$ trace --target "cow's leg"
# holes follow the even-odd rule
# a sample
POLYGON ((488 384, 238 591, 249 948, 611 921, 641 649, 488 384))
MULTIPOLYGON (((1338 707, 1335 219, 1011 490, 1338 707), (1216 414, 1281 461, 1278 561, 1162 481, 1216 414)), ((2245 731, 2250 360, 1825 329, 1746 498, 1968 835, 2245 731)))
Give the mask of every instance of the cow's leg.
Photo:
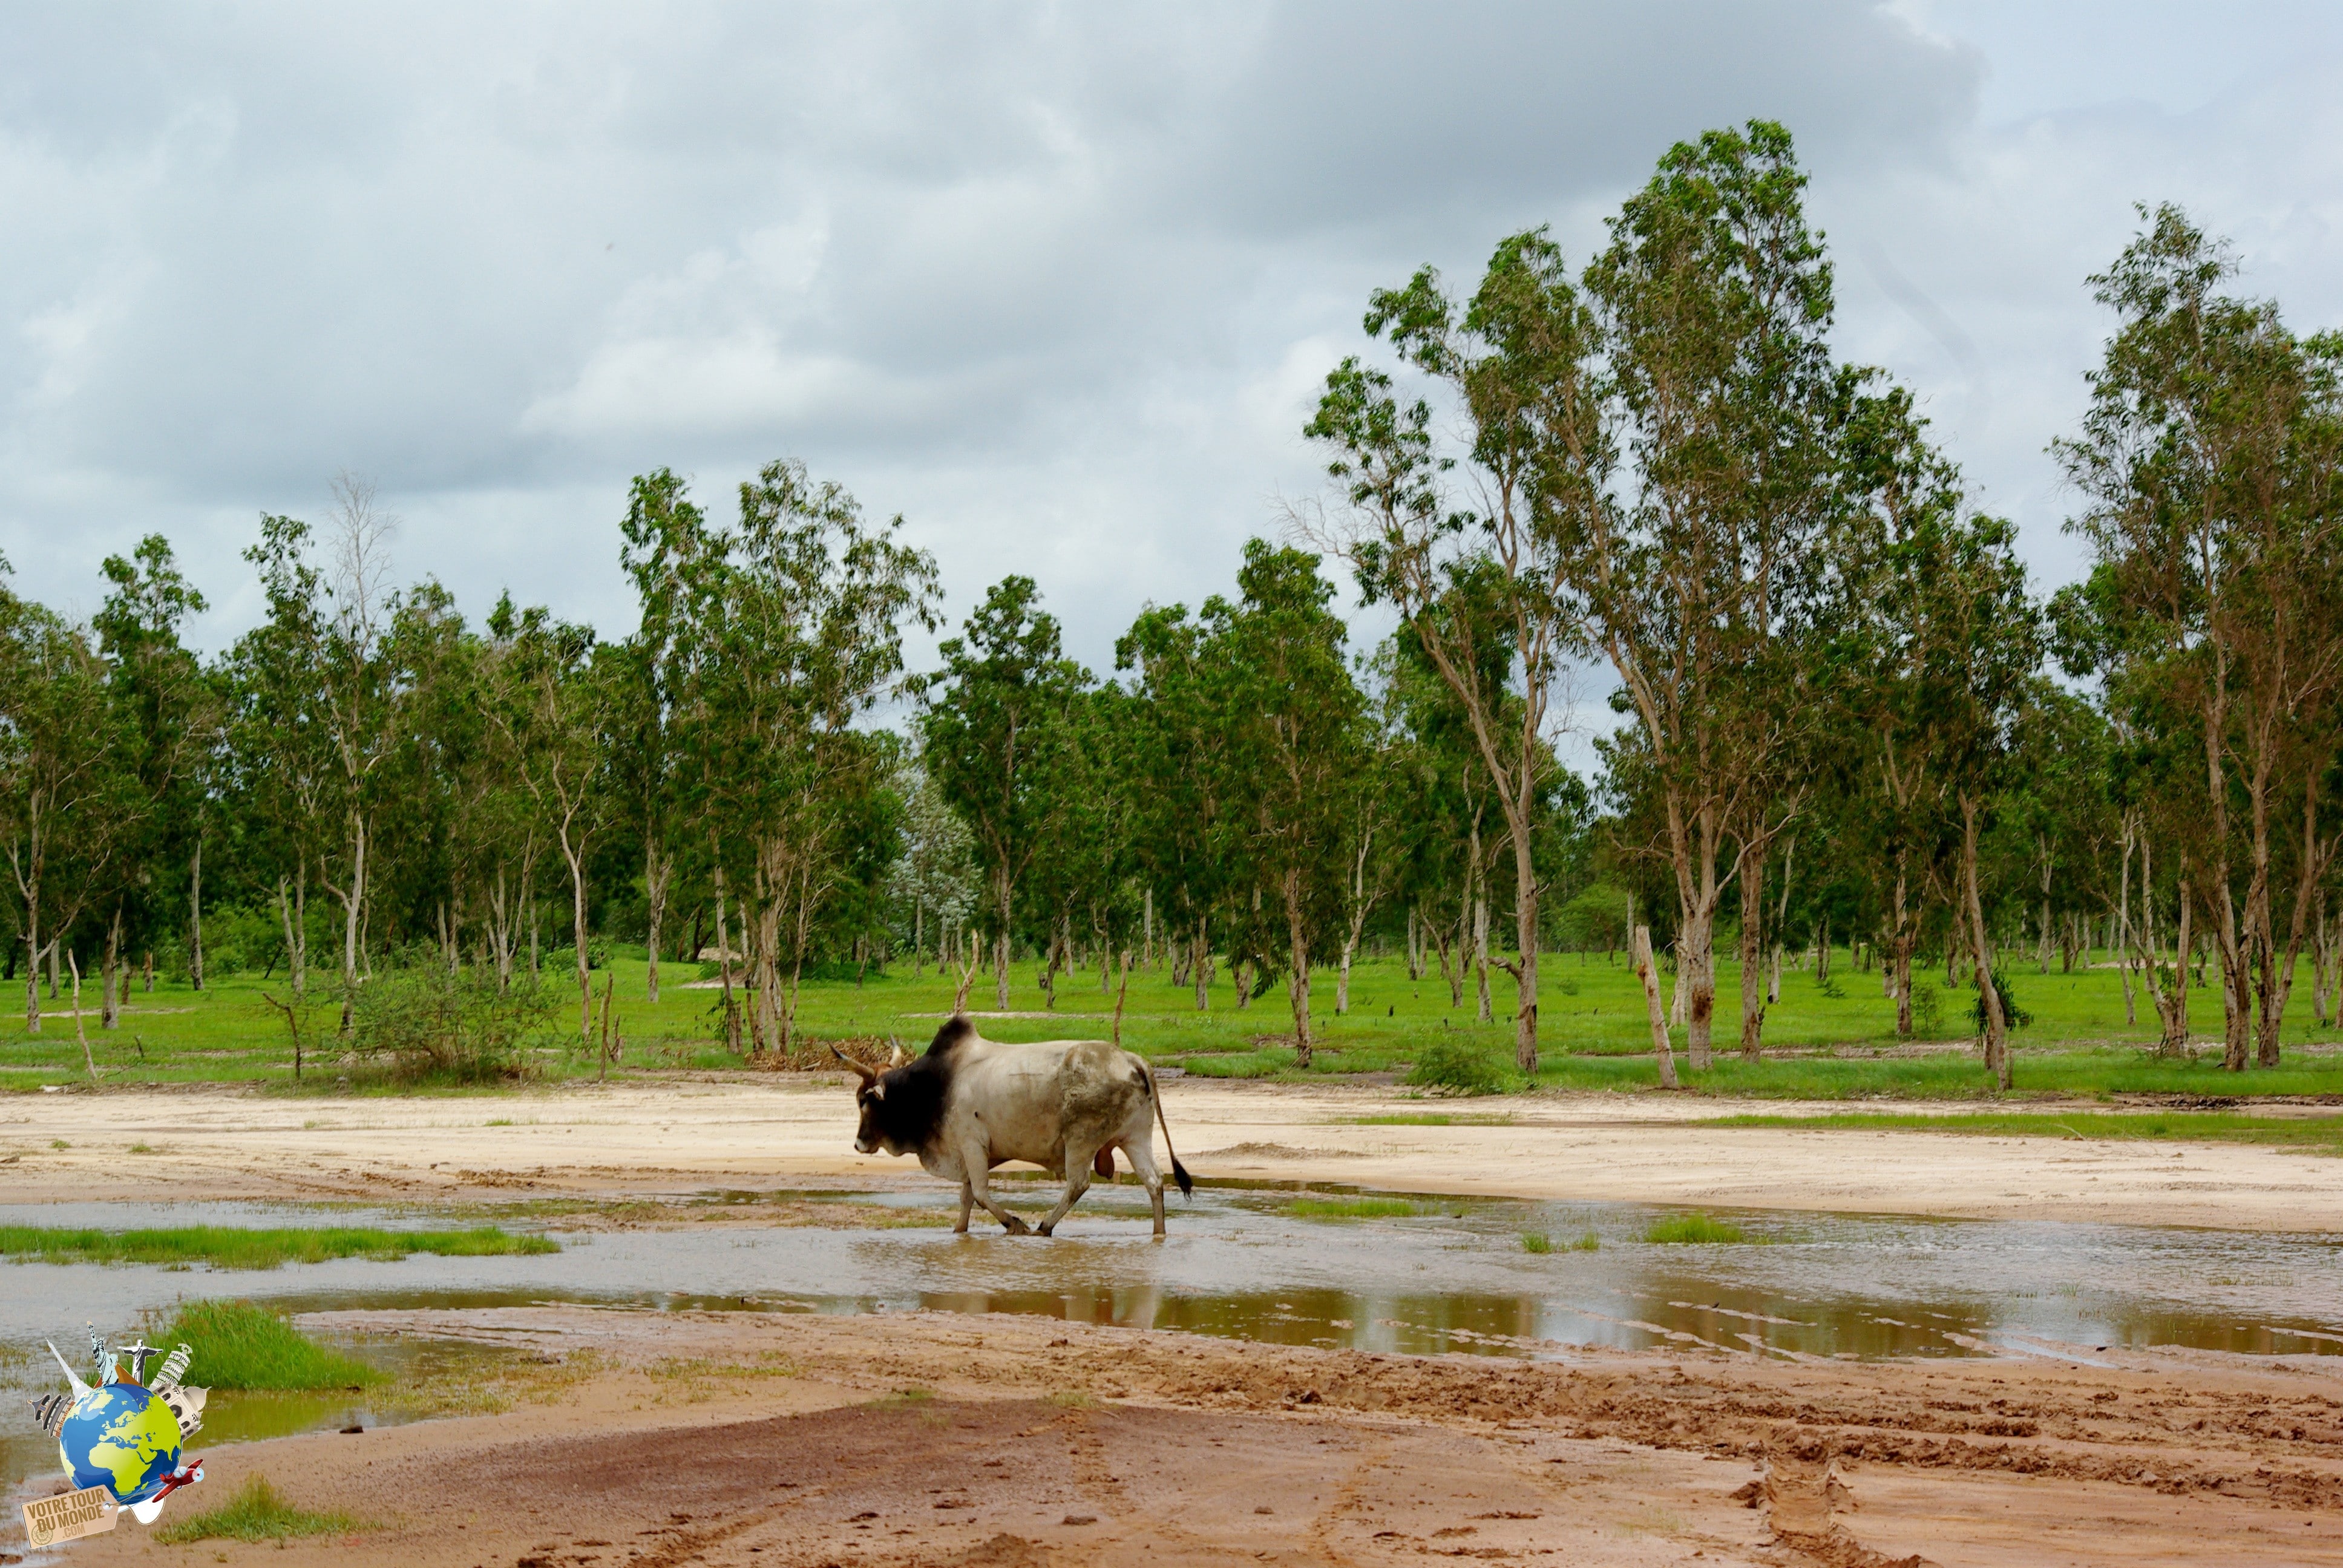
POLYGON ((1066 1152, 1065 1168, 1069 1174, 1065 1191, 1059 1203, 1037 1226, 1039 1233, 1045 1236, 1051 1235, 1056 1225, 1086 1191, 1091 1181, 1093 1154, 1082 1151, 1078 1159, 1076 1148, 1069 1147, 1066 1152))
POLYGON ((958 1219, 952 1231, 956 1234, 965 1234, 969 1231, 973 1201, 972 1190, 968 1179, 964 1176, 960 1190, 958 1219))
POLYGON ((1151 1136, 1129 1139, 1121 1146, 1145 1186, 1151 1206, 1154 1237, 1165 1236, 1165 1206, 1162 1177, 1154 1159, 1151 1136))
POLYGON ((988 1162, 985 1151, 979 1150, 963 1156, 963 1166, 968 1174, 966 1178, 973 1199, 1003 1226, 1006 1232, 1012 1235, 1022 1235, 1031 1232, 1027 1222, 998 1203, 990 1193, 988 1162))

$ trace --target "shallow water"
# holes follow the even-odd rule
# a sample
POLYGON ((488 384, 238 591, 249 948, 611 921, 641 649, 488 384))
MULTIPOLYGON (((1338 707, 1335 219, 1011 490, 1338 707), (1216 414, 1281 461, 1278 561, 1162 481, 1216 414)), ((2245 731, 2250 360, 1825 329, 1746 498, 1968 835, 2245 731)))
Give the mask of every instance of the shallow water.
MULTIPOLYGON (((564 1233, 559 1255, 335 1261, 260 1272, 26 1263, 0 1266, 0 1380, 41 1391, 57 1381, 41 1341, 77 1356, 85 1320, 112 1334, 185 1297, 228 1295, 271 1301, 293 1311, 586 1301, 781 1312, 1010 1312, 1298 1344, 1431 1353, 1561 1354, 1571 1345, 1715 1347, 1735 1352, 1865 1358, 2020 1353, 2090 1361, 2104 1347, 2181 1345, 2252 1353, 2343 1353, 2343 1245, 2330 1238, 2053 1222, 1974 1221, 1735 1211, 1745 1244, 1654 1245, 1641 1239, 1661 1210, 1638 1205, 1421 1200, 1417 1218, 1322 1221, 1286 1214, 1292 1190, 1208 1188, 1173 1207, 1168 1241, 1147 1237, 1143 1200, 1133 1189, 1095 1190, 1054 1239, 950 1235, 943 1227, 821 1230, 754 1225, 758 1194, 709 1194, 726 1221, 676 1229, 564 1233), (1591 1230, 1599 1250, 1527 1253, 1522 1233, 1544 1232, 1561 1248, 1591 1230)), ((224 1204, 0 1206, 0 1222, 126 1227, 167 1223, 445 1225, 445 1216, 224 1204)), ((278 1398, 215 1404, 198 1443, 375 1420, 360 1402, 321 1400, 306 1413, 278 1398)), ((10 1481, 55 1463, 15 1392, 0 1410, 0 1468, 10 1481)), ((917 1191, 831 1196, 943 1216, 947 1193, 917 1191)), ((1039 1192, 1016 1185, 1010 1199, 1029 1210, 1039 1192)))

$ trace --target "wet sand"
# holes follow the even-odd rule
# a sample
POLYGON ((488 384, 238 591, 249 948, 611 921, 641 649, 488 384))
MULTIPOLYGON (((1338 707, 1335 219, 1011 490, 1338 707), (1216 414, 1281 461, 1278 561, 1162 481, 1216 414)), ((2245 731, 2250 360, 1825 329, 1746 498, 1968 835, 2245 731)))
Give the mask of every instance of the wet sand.
POLYGON ((557 1306, 484 1312, 321 1313, 312 1328, 478 1338, 594 1369, 544 1403, 498 1415, 254 1443, 210 1453, 207 1481, 166 1515, 182 1520, 263 1473, 297 1506, 343 1510, 370 1523, 355 1535, 258 1546, 216 1541, 164 1548, 133 1523, 71 1549, 76 1563, 265 1562, 281 1568, 647 1568, 650 1565, 1401 1563, 1441 1556, 1584 1564, 2343 1563, 2343 1376, 2312 1361, 2118 1352, 2102 1369, 1996 1361, 1856 1365, 1604 1352, 1540 1364, 1292 1349, 1031 1320, 678 1313, 557 1306))
MULTIPOLYGON (((1687 1123, 1747 1110, 1778 1113, 1846 1108, 1599 1093, 1431 1103, 1386 1090, 1181 1081, 1163 1086, 1173 1141, 1198 1176, 1333 1182, 1405 1191, 1982 1218, 2097 1221, 2293 1231, 2343 1231, 2343 1161, 2269 1147, 1758 1128, 1697 1128, 1687 1123), (1504 1125, 1361 1125, 1359 1117, 1431 1114, 1509 1117, 1504 1125)), ((204 1086, 11 1096, 0 1101, 0 1201, 173 1198, 406 1201, 929 1181, 910 1161, 853 1153, 853 1104, 841 1078, 779 1074, 769 1080, 579 1085, 489 1096, 287 1099, 204 1086)))

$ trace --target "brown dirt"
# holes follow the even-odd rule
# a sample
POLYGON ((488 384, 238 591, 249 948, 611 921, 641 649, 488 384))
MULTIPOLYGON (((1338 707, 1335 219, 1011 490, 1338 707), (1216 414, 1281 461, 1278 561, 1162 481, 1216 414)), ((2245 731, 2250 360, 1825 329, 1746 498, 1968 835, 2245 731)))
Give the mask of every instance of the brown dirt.
POLYGON ((1400 1563, 1443 1556, 1578 1564, 1732 1563, 1873 1568, 1902 1563, 2343 1564, 2343 1379, 2311 1360, 2133 1355, 2117 1370, 1997 1362, 1766 1364, 1737 1357, 1601 1352, 1538 1365, 1458 1356, 1427 1359, 1256 1345, 1036 1319, 660 1313, 566 1307, 468 1312, 339 1312, 307 1321, 347 1331, 466 1336, 597 1367, 560 1384, 561 1402, 495 1416, 255 1444, 213 1452, 206 1483, 166 1516, 184 1520, 259 1471, 297 1503, 377 1522, 353 1537, 257 1546, 216 1542, 165 1549, 130 1524, 73 1550, 82 1563, 267 1562, 280 1568, 656 1568, 749 1564, 1400 1563))

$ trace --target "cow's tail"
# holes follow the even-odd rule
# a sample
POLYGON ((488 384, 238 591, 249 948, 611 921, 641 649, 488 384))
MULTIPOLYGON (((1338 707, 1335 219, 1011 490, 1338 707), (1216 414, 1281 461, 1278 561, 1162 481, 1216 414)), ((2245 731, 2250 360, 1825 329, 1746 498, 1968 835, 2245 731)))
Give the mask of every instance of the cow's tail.
POLYGON ((1183 1197, 1192 1197, 1193 1184, 1192 1177, 1178 1159, 1172 1144, 1160 1094, 1151 1067, 1141 1059, 1141 1065, 1149 1096, 1153 1102, 1157 1119, 1164 1138, 1167 1155, 1170 1160, 1174 1178, 1183 1197))

